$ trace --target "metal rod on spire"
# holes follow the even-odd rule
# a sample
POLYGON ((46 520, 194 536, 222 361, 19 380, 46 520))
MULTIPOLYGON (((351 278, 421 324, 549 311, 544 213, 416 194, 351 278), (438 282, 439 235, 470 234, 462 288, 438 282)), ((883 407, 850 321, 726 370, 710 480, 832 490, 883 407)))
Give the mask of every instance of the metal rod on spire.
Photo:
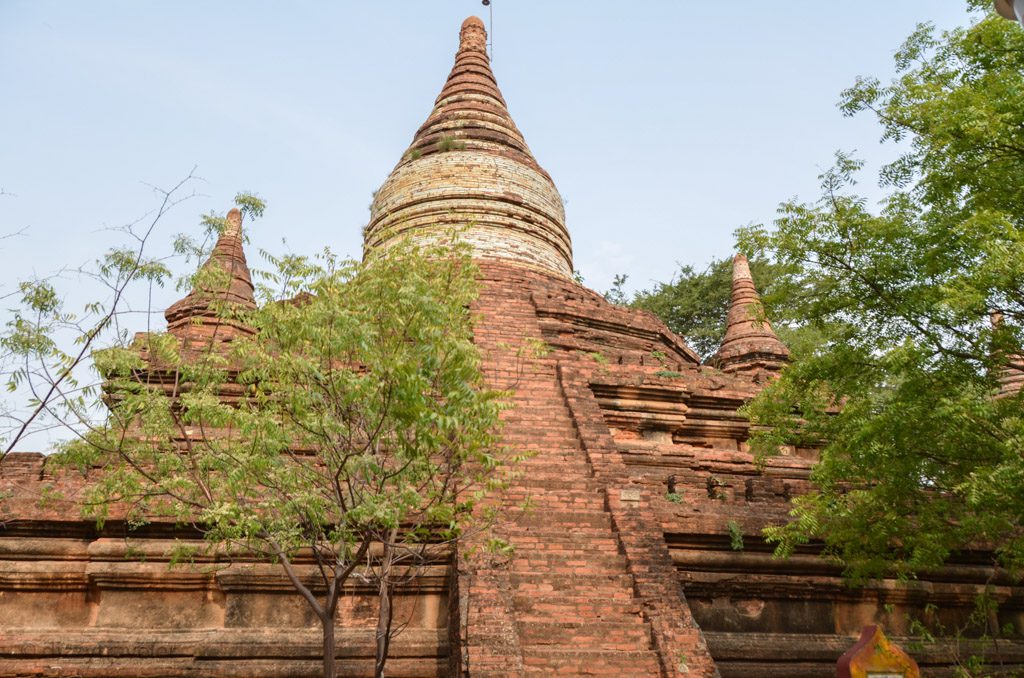
POLYGON ((493 9, 492 0, 482 0, 482 4, 486 7, 488 7, 489 12, 488 33, 488 51, 491 62, 494 60, 493 51, 493 37, 494 33, 493 24, 493 9))

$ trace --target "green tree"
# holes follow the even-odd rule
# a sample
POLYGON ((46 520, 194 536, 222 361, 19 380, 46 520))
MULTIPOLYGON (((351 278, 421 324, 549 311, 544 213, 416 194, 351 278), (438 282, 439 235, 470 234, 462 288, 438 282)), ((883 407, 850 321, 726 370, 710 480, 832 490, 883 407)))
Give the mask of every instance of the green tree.
POLYGON ((848 116, 868 111, 878 119, 885 139, 903 141, 905 152, 880 172, 890 194, 876 211, 852 190, 861 163, 844 154, 822 178, 822 196, 815 204, 785 203, 773 229, 747 228, 739 236, 743 249, 771 257, 781 269, 767 302, 784 299, 789 321, 806 324, 827 339, 801 356, 747 410, 755 423, 770 426, 754 436, 755 448, 766 455, 793 441, 821 447, 821 458, 812 475, 817 491, 796 500, 791 524, 767 530, 783 554, 812 538, 825 538, 827 552, 842 559, 851 575, 867 576, 894 571, 906 575, 940 564, 958 550, 978 547, 994 550, 1000 562, 1019 573, 1024 565, 1024 424, 1019 393, 998 397, 998 375, 1021 350, 1024 304, 1024 30, 992 16, 982 16, 969 25, 939 34, 931 25, 921 25, 896 53, 897 78, 885 86, 875 79, 861 79, 843 94, 841 108, 848 116), (1001 312, 1004 321, 994 329, 988 320, 992 311, 1001 312))
MULTIPOLYGON (((401 245, 365 264, 338 260, 328 252, 316 258, 266 256, 272 266, 258 286, 262 303, 255 308, 230 300, 230 272, 217 266, 203 266, 190 280, 224 327, 243 328, 228 341, 184 342, 173 333, 148 332, 99 351, 91 334, 68 335, 65 310, 41 287, 4 338, 29 361, 50 360, 67 339, 74 347, 90 340, 92 362, 102 378, 107 415, 99 420, 88 415, 98 401, 96 391, 62 390, 45 405, 76 437, 62 447, 56 462, 87 475, 86 512, 101 522, 114 517, 138 524, 161 519, 194 526, 204 533, 211 556, 276 562, 323 626, 324 676, 336 676, 334 632, 339 600, 349 579, 375 588, 379 602, 375 673, 383 676, 391 639, 399 630, 392 615, 392 592, 439 558, 447 559, 454 539, 487 523, 487 513, 476 508, 481 497, 501 484, 498 466, 504 460, 497 436, 504 395, 483 385, 470 308, 476 296, 476 271, 466 251, 457 247, 424 251, 401 245)), ((110 274, 144 282, 166 276, 167 268, 140 273, 138 257, 127 251, 110 274)), ((263 210, 258 200, 241 195, 242 212, 257 214, 263 210)), ((215 235, 226 227, 226 220, 211 216, 204 220, 215 235)), ((182 238, 178 251, 198 253, 195 244, 182 238)))
POLYGON ((616 274, 613 278, 612 287, 603 294, 606 300, 613 304, 624 305, 628 302, 627 294, 624 288, 629 276, 623 274, 616 274))

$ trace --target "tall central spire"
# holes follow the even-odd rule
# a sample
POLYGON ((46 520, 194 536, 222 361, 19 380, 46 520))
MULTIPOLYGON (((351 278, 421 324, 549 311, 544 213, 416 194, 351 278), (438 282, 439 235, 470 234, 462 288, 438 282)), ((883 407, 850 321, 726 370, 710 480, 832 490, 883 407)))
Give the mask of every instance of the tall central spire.
POLYGON ((511 117, 492 72, 486 50, 487 35, 482 20, 471 16, 461 26, 459 47, 452 70, 427 119, 417 131, 408 150, 377 193, 371 207, 371 218, 364 234, 364 255, 407 237, 421 243, 436 242, 457 228, 460 238, 471 245, 477 258, 501 260, 566 276, 572 275, 571 242, 566 228, 562 200, 549 175, 538 164, 511 117))

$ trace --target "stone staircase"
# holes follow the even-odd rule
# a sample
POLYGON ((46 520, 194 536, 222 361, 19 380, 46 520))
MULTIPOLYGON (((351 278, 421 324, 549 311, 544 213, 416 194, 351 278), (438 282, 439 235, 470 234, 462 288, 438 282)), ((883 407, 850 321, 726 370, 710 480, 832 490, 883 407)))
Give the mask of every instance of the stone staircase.
MULTIPOLYGON (((470 655, 469 675, 570 675, 659 676, 663 673, 631 574, 601 486, 582 448, 556 374, 555 357, 529 359, 520 370, 509 370, 514 348, 528 338, 521 334, 535 328, 538 339, 540 334, 533 307, 521 290, 485 285, 480 302, 485 314, 477 329, 477 340, 489 361, 484 367, 496 386, 503 387, 511 375, 515 380, 514 408, 505 413, 504 442, 516 451, 535 453, 516 467, 518 475, 504 495, 504 508, 497 530, 515 549, 505 566, 504 591, 509 610, 506 635, 514 634, 517 657, 510 657, 506 665, 475 666, 470 655)), ((468 634, 483 632, 470 620, 468 634)))

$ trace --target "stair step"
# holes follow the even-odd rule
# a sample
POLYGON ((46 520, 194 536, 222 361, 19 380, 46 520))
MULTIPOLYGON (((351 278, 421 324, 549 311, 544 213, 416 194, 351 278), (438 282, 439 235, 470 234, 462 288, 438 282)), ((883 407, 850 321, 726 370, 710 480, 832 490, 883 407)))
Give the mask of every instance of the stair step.
POLYGON ((506 506, 521 510, 526 514, 560 510, 604 512, 604 501, 603 496, 596 493, 581 491, 564 490, 560 493, 556 492, 530 491, 507 493, 503 496, 506 506))
POLYGON ((542 574, 546 573, 559 574, 574 574, 597 571, 607 573, 624 572, 626 568, 626 561, 625 556, 581 556, 574 560, 559 556, 551 556, 547 557, 531 554, 527 557, 515 556, 511 563, 511 572, 522 574, 542 574))
POLYGON ((579 648, 584 647, 599 650, 630 651, 645 651, 650 649, 650 624, 646 622, 635 624, 625 624, 621 622, 587 621, 589 622, 517 622, 520 640, 524 647, 531 648, 546 646, 553 646, 565 648, 579 648))
POLYGON ((555 573, 513 573, 510 578, 517 594, 534 592, 540 595, 557 595, 588 596, 599 595, 607 599, 633 599, 633 580, 630 575, 607 573, 596 574, 592 572, 555 573))
POLYGON ((537 500, 550 498, 554 499, 569 500, 583 499, 592 500, 600 500, 603 505, 604 493, 597 489, 592 489, 575 487, 561 488, 533 487, 518 484, 505 491, 503 496, 512 497, 530 498, 537 500))
POLYGON ((573 651, 539 648, 530 648, 528 652, 524 651, 524 665, 526 675, 582 675, 605 676, 656 676, 662 673, 656 654, 652 651, 617 651, 613 650, 591 651, 573 651))
POLYGON ((511 506, 504 514, 505 520, 514 521, 519 527, 539 526, 543 527, 562 526, 569 528, 595 529, 606 530, 610 533, 612 528, 610 515, 602 510, 568 511, 570 510, 528 511, 511 506))
POLYGON ((565 475, 543 474, 551 477, 535 477, 528 471, 524 475, 512 481, 515 488, 520 488, 552 490, 571 490, 588 491, 596 493, 600 492, 601 487, 597 480, 587 477, 566 477, 565 475))
POLYGON ((578 618, 598 620, 618 620, 639 615, 641 608, 641 603, 631 598, 596 598, 591 593, 577 596, 561 594, 543 595, 515 593, 513 597, 516 613, 516 618, 522 621, 550 621, 554 619, 567 619, 578 618))
POLYGON ((606 534, 599 531, 579 531, 570 538, 547 530, 527 531, 511 529, 504 533, 515 550, 513 554, 514 559, 527 557, 548 560, 584 560, 591 558, 613 559, 617 562, 621 555, 617 542, 608 543, 606 534), (586 542, 591 538, 602 539, 601 543, 592 545, 586 542))

